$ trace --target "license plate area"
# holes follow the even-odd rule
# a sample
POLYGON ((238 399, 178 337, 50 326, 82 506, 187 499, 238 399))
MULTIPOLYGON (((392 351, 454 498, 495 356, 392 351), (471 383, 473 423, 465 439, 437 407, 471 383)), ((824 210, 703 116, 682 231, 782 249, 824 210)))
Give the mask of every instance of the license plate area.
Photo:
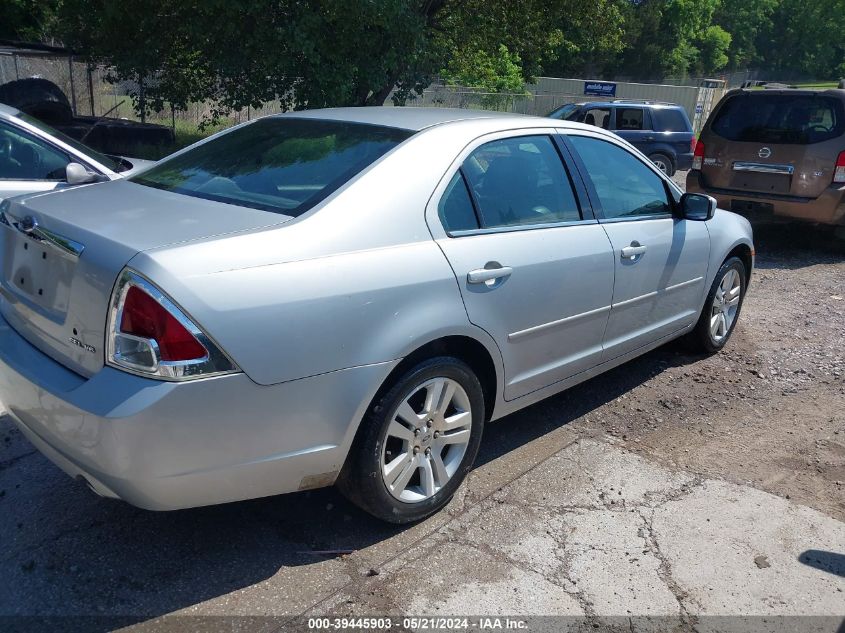
POLYGON ((790 192, 791 177, 785 174, 775 174, 744 172, 734 172, 730 189, 754 191, 764 193, 787 194, 790 192))
POLYGON ((76 260, 48 242, 38 240, 16 230, 4 226, 3 271, 3 283, 6 289, 18 298, 23 299, 41 308, 55 318, 63 316, 67 313, 71 286, 76 260))

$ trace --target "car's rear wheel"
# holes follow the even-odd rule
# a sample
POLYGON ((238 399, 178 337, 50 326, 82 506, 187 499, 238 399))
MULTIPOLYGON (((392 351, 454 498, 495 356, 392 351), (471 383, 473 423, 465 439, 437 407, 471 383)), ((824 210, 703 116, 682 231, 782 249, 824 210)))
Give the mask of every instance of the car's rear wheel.
POLYGON ((689 339, 695 350, 710 353, 720 350, 728 341, 737 323, 745 295, 747 274, 744 263, 738 257, 731 257, 725 261, 719 270, 712 284, 696 327, 690 334, 689 339))
POLYGON ((378 398, 365 417, 337 484, 345 496, 361 508, 379 518, 394 523, 407 523, 426 518, 446 505, 471 469, 478 451, 484 423, 484 399, 481 384, 471 368, 457 358, 437 357, 420 362, 402 375, 378 398))
POLYGON ((665 174, 670 177, 674 175, 675 171, 674 165, 670 157, 661 153, 654 153, 649 156, 650 160, 665 174))

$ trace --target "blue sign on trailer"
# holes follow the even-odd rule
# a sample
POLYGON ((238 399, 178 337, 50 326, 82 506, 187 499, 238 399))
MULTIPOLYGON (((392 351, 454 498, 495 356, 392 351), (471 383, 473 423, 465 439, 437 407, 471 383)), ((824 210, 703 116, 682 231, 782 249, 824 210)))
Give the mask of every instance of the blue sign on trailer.
POLYGON ((617 84, 610 82, 586 81, 584 84, 584 95, 588 95, 608 97, 615 97, 617 84))

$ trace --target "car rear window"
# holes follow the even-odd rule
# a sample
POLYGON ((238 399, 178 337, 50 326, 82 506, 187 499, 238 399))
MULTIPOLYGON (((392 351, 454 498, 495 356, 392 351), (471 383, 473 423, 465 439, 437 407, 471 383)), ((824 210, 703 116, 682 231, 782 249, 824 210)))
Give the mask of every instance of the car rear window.
POLYGON ((652 117, 655 121, 655 129, 659 131, 670 132, 692 132, 691 125, 686 115, 682 110, 667 108, 657 108, 652 110, 652 117))
POLYGON ((412 131, 386 127, 335 121, 276 117, 262 119, 233 130, 170 159, 166 159, 131 180, 136 183, 191 196, 294 216, 300 215, 325 198, 383 155, 412 135, 412 131))
POLYGON ((711 130, 716 134, 731 141, 792 144, 810 144, 833 139, 845 133, 845 114, 841 100, 820 95, 744 94, 729 98, 718 111, 711 125, 711 130))

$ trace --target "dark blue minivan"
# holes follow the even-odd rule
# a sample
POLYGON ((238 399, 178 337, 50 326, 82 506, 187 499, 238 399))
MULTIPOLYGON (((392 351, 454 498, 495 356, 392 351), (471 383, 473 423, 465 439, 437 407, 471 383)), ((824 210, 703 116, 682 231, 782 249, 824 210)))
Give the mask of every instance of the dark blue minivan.
POLYGON ((601 102, 572 103, 561 106, 547 115, 552 118, 582 122, 613 131, 645 154, 667 175, 672 176, 676 170, 690 170, 692 163, 695 139, 690 121, 683 107, 675 104, 641 101, 614 100, 601 102))

